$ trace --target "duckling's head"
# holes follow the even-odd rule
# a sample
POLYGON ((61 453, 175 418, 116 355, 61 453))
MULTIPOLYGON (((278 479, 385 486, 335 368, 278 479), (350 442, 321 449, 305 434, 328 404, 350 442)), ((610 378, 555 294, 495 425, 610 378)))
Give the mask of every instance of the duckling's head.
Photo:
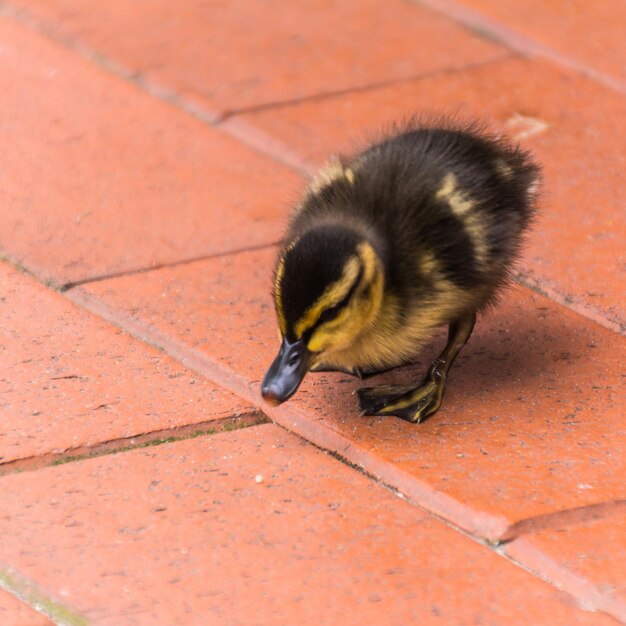
POLYGON ((374 320, 381 307, 384 284, 383 263, 370 238, 353 227, 329 224, 310 229, 287 246, 279 258, 275 276, 274 297, 282 344, 262 383, 262 396, 271 404, 278 405, 293 395, 311 366, 324 360, 324 355, 348 348, 374 320))

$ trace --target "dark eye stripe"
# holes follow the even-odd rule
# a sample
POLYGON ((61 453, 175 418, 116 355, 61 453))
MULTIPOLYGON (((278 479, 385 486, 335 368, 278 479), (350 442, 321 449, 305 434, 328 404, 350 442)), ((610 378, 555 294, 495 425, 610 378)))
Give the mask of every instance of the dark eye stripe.
POLYGON ((326 309, 321 313, 313 327, 314 330, 322 324, 326 323, 337 317, 341 310, 345 307, 352 297, 355 291, 359 285, 363 276, 363 266, 361 265, 355 281, 346 294, 338 303, 326 309))

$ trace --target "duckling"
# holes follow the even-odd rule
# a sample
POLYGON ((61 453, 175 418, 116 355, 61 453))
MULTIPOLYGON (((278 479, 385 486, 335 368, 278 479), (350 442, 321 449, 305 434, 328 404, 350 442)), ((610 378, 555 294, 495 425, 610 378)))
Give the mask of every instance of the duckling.
POLYGON ((331 160, 313 179, 293 213, 284 243, 276 261, 273 295, 282 344, 261 385, 265 401, 276 406, 293 396, 308 371, 340 371, 363 377, 410 362, 440 325, 448 325, 447 345, 418 384, 407 386, 389 385, 362 388, 357 391, 362 415, 395 416, 417 424, 440 409, 449 369, 472 333, 477 314, 495 302, 497 295, 509 277, 524 232, 533 217, 540 170, 526 151, 473 125, 446 122, 429 125, 409 123, 351 158, 341 157, 331 160))

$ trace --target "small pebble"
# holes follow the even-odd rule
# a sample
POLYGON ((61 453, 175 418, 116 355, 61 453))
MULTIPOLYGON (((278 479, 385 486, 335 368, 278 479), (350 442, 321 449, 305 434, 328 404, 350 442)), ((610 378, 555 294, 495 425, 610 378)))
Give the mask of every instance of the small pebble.
POLYGON ((255 477, 255 482, 258 484, 262 483, 264 479, 263 476, 264 475, 258 474, 255 477))

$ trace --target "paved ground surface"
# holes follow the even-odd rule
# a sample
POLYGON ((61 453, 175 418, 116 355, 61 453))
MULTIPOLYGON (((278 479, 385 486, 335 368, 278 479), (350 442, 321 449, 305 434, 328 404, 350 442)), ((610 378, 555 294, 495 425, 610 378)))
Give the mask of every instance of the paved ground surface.
MULTIPOLYGON (((292 2, 103 2, 99 0, 12 0, 0 3, 0 494, 0 625, 194 626, 276 624, 607 625, 626 622, 626 426, 624 422, 626 166, 626 6, 621 1, 363 0, 292 2), (546 168, 541 215, 525 249, 516 283, 498 309, 484 316, 452 375, 444 409, 418 428, 394 418, 360 418, 351 393, 358 385, 340 373, 311 376, 293 401, 273 410, 259 398, 259 382, 276 348, 276 329, 269 294, 273 259, 289 208, 306 178, 329 154, 352 150, 378 129, 417 110, 481 118, 531 149, 546 168)), ((411 380, 438 349, 434 342, 415 365, 385 375, 385 380, 411 380)))

